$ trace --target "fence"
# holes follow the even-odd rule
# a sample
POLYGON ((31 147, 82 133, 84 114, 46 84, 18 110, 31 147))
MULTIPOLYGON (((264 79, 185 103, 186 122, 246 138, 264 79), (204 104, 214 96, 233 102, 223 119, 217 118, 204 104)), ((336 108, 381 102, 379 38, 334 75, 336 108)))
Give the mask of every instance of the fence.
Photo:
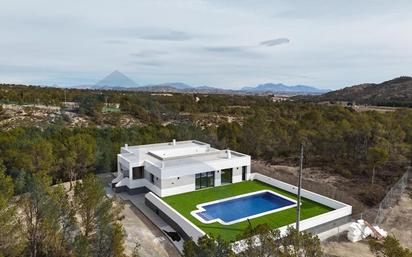
POLYGON ((412 178, 412 167, 409 167, 408 169, 395 185, 390 189, 384 198, 380 203, 377 212, 376 216, 374 220, 374 223, 379 225, 380 224, 384 221, 385 217, 390 209, 392 207, 395 205, 400 197, 404 192, 407 186, 408 186, 409 178, 412 178))
MULTIPOLYGON (((380 203, 376 207, 365 210, 365 207, 356 199, 344 192, 334 187, 332 187, 326 184, 304 179, 304 188, 308 190, 348 204, 352 206, 352 217, 356 220, 360 218, 365 219, 372 223, 380 225, 385 219, 389 211, 397 202, 408 185, 408 179, 412 179, 412 167, 409 168, 402 176, 392 187, 380 203)), ((296 184, 296 176, 283 172, 273 172, 273 170, 268 167, 261 166, 255 167, 253 171, 261 173, 290 184, 296 184)))
MULTIPOLYGON (((304 175, 303 180, 303 188, 307 190, 330 198, 350 205, 352 206, 352 213, 359 213, 363 211, 364 207, 358 200, 354 198, 350 195, 343 191, 342 191, 335 187, 331 186, 326 183, 323 183, 308 179, 307 180, 304 175)), ((291 174, 287 172, 277 172, 268 166, 259 165, 253 167, 253 171, 273 178, 284 182, 293 185, 295 185, 297 181, 297 176, 291 174)))
POLYGON ((409 167, 405 173, 401 177, 390 189, 380 203, 376 205, 376 207, 364 211, 354 216, 354 220, 359 218, 367 220, 372 223, 377 225, 381 225, 386 218, 392 207, 396 205, 401 196, 405 191, 408 186, 409 179, 412 179, 412 167, 409 167))

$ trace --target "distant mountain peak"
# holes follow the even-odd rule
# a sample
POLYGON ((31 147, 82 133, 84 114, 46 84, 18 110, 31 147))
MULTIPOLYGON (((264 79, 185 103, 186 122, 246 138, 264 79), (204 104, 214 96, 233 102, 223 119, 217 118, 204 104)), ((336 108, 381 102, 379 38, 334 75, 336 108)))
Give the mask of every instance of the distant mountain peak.
POLYGON ((262 84, 255 86, 257 87, 245 87, 241 89, 241 90, 249 92, 263 92, 284 93, 306 93, 315 94, 324 93, 330 90, 319 89, 314 87, 302 85, 289 86, 281 83, 273 84, 275 83, 264 83, 266 84, 262 84))
POLYGON ((115 70, 108 75, 106 76, 95 85, 97 87, 134 87, 138 85, 131 79, 119 71, 115 70))

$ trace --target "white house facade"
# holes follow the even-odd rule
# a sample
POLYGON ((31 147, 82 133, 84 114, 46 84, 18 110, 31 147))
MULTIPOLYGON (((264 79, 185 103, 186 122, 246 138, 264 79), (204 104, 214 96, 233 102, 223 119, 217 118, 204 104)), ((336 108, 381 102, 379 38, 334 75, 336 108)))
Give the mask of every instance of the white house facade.
POLYGON ((212 187, 249 180, 251 172, 251 156, 230 150, 219 150, 210 146, 209 144, 194 140, 176 142, 174 139, 173 142, 134 146, 125 145, 121 150, 117 157, 117 161, 118 173, 112 184, 116 192, 127 191, 130 193, 137 193, 150 191, 161 197, 198 190, 205 188, 212 187))

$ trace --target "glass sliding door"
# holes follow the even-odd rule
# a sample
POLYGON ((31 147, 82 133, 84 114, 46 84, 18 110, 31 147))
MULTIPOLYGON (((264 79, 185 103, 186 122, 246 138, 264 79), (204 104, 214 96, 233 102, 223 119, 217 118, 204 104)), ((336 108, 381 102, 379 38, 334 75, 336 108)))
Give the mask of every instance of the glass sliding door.
POLYGON ((214 185, 215 176, 214 178, 214 172, 207 172, 207 183, 208 187, 213 187, 214 185))
POLYGON ((195 175, 195 187, 196 189, 200 189, 214 186, 214 171, 210 171, 212 172, 199 173, 195 175))
POLYGON ((233 171, 233 169, 231 168, 227 169, 225 169, 221 170, 221 184, 228 184, 232 183, 233 171))
POLYGON ((196 190, 201 188, 201 175, 200 173, 195 175, 195 180, 196 190))

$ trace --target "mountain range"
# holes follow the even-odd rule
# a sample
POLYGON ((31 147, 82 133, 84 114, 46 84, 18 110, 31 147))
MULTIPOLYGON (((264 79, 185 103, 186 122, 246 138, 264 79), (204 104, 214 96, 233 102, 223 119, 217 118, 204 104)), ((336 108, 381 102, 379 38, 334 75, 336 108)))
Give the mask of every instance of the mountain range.
POLYGON ((106 89, 110 89, 134 91, 163 92, 201 93, 211 93, 234 94, 254 94, 275 93, 279 93, 295 95, 318 94, 328 92, 329 90, 320 89, 313 87, 301 85, 291 86, 280 84, 268 83, 259 85, 252 87, 244 87, 238 90, 230 90, 217 87, 203 86, 193 86, 180 82, 175 82, 156 84, 142 86, 138 86, 138 84, 128 77, 119 71, 116 70, 105 77, 94 85, 86 86, 77 86, 77 88, 106 89))
POLYGON ((266 84, 262 84, 255 87, 244 87, 240 90, 244 91, 261 93, 259 92, 275 92, 296 93, 306 93, 319 94, 324 93, 329 91, 330 90, 319 89, 314 87, 302 85, 289 86, 279 83, 280 84, 267 83, 266 84))

